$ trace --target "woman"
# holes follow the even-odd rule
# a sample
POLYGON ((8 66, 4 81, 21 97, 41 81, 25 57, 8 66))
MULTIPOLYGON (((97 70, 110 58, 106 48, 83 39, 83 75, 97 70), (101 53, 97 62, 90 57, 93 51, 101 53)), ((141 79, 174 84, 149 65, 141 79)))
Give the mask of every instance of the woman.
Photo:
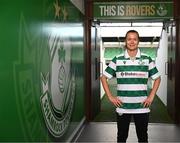
POLYGON ((152 103, 157 91, 160 84, 160 76, 155 64, 150 57, 140 52, 140 49, 138 48, 139 40, 139 34, 136 30, 131 30, 126 33, 125 40, 125 49, 124 53, 113 58, 105 70, 103 75, 101 77, 101 81, 106 94, 109 100, 116 106, 117 118, 117 127, 118 131, 117 136, 117 142, 126 142, 128 136, 129 126, 131 121, 131 117, 133 117, 135 123, 137 136, 138 138, 138 142, 148 142, 148 132, 147 134, 148 129, 149 115, 150 110, 149 108, 152 103), (108 84, 107 79, 111 79, 113 77, 117 77, 117 96, 113 95, 110 90, 108 84), (147 92, 147 84, 148 78, 152 78, 154 80, 154 84, 148 96, 147 92))

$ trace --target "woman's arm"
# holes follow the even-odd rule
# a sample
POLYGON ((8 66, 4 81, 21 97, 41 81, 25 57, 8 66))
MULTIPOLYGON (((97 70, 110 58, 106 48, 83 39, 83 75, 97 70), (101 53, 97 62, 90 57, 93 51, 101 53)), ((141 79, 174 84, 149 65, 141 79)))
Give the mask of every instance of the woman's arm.
POLYGON ((103 75, 102 75, 100 79, 101 79, 101 82, 103 86, 105 92, 107 96, 110 101, 111 102, 117 107, 122 105, 122 101, 121 103, 120 99, 116 98, 118 97, 113 96, 111 92, 107 81, 107 77, 103 75))
POLYGON ((149 95, 145 101, 143 103, 145 108, 146 107, 147 107, 151 105, 153 101, 155 96, 160 84, 161 80, 160 76, 159 78, 157 78, 154 82, 152 90, 151 90, 149 95))

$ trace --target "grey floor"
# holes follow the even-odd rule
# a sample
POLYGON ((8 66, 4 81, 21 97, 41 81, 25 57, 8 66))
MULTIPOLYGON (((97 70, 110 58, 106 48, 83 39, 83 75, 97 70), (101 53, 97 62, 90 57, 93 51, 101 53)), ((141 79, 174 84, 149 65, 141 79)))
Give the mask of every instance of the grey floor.
MULTIPOLYGON (((77 140, 77 142, 104 142, 102 143, 109 142, 116 142, 116 135, 117 131, 116 126, 116 122, 90 122, 92 123, 88 123, 84 128, 81 134, 77 140)), ((153 142, 160 143, 169 142, 167 143, 176 142, 180 142, 180 127, 179 127, 174 124, 170 124, 154 123, 149 123, 148 131, 149 141, 150 143, 153 142)), ((137 140, 134 123, 131 123, 130 126, 129 134, 127 142, 137 142, 137 140)))

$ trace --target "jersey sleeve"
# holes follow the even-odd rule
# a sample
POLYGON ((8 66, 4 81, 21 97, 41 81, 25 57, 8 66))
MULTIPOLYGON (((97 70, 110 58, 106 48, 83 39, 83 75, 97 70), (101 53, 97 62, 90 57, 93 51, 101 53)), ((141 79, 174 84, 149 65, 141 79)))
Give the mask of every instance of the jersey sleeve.
POLYGON ((159 76, 160 78, 160 74, 155 64, 155 63, 151 58, 150 56, 149 59, 149 74, 148 72, 149 76, 150 77, 154 80, 158 78, 159 76))
POLYGON ((112 59, 109 64, 106 68, 104 72, 104 74, 108 79, 112 79, 110 78, 115 77, 116 73, 116 57, 112 59))

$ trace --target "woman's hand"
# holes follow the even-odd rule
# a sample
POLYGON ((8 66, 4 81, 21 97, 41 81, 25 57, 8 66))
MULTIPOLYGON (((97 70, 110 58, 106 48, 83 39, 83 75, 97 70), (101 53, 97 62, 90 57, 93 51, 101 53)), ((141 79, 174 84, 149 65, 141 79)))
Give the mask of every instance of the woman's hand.
POLYGON ((154 96, 156 95, 150 94, 143 102, 144 107, 150 107, 154 99, 154 96))
POLYGON ((108 96, 108 98, 110 101, 111 102, 117 107, 123 106, 122 105, 122 101, 117 97, 110 95, 112 96, 108 96))

